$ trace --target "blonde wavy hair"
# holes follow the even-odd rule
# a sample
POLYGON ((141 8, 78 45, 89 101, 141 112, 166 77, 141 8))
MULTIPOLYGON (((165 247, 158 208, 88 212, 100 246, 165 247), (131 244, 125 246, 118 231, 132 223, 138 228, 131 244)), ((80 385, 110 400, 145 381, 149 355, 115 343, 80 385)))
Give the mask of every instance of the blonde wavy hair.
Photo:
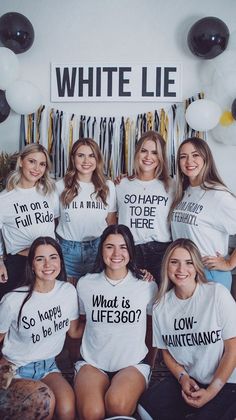
POLYGON ((84 145, 90 147, 95 157, 96 163, 96 167, 92 175, 92 179, 91 180, 94 186, 95 190, 93 194, 95 194, 96 198, 101 200, 105 206, 107 203, 107 198, 109 189, 106 183, 106 179, 103 172, 104 168, 104 164, 102 155, 98 145, 93 139, 89 138, 83 138, 77 140, 73 145, 71 151, 69 159, 69 163, 67 171, 64 178, 64 182, 65 186, 64 190, 61 195, 61 201, 64 206, 69 205, 74 198, 79 194, 80 187, 78 177, 78 173, 75 164, 75 156, 77 151, 80 147, 84 145))
POLYGON ((44 174, 35 184, 37 190, 41 192, 45 195, 49 194, 53 192, 55 187, 54 182, 50 177, 51 163, 49 155, 46 149, 40 144, 28 144, 23 150, 18 153, 15 170, 11 172, 7 180, 6 187, 7 191, 11 191, 18 186, 21 180, 22 174, 22 170, 20 165, 23 160, 29 155, 35 153, 43 153, 45 157, 46 161, 46 166, 44 174))
POLYGON ((176 161, 176 194, 173 202, 170 209, 168 220, 171 221, 172 212, 176 207, 182 199, 185 191, 190 184, 189 178, 181 172, 180 161, 181 152, 183 145, 190 143, 203 159, 204 163, 201 176, 201 187, 203 190, 218 189, 231 193, 221 178, 217 170, 212 153, 206 141, 200 138, 196 137, 192 137, 185 140, 181 143, 178 149, 176 161))
POLYGON ((155 143, 159 162, 155 172, 155 177, 160 180, 163 181, 166 191, 168 191, 169 187, 170 178, 168 172, 168 167, 166 155, 166 145, 165 141, 161 135, 155 131, 149 130, 141 136, 136 146, 134 158, 134 179, 139 177, 140 173, 140 169, 138 159, 139 161, 139 153, 142 148, 144 143, 149 140, 153 141, 155 143))
POLYGON ((194 267, 196 271, 196 283, 206 283, 208 282, 204 274, 204 267, 202 261, 201 255, 199 250, 195 243, 189 239, 179 238, 170 244, 167 248, 163 258, 161 270, 161 285, 157 295, 157 299, 156 301, 158 304, 164 295, 170 290, 175 287, 169 278, 168 274, 168 270, 169 262, 171 258, 174 251, 178 248, 182 248, 186 250, 190 254, 194 267))

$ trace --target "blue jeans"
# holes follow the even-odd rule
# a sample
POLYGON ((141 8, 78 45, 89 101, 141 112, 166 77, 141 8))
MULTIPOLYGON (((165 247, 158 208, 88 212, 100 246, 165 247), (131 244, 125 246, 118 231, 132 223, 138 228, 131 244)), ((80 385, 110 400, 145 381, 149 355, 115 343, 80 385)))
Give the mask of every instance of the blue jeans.
POLYGON ((231 291, 232 280, 232 276, 231 271, 225 271, 213 270, 209 270, 205 268, 204 271, 204 273, 208 281, 211 281, 219 283, 223 285, 230 291, 231 291))
MULTIPOLYGON (((234 409, 236 394, 236 384, 229 383, 224 385, 220 392, 210 401, 202 407, 197 409, 190 406, 185 402, 181 394, 181 386, 174 377, 170 377, 155 383, 141 396, 140 404, 150 415, 155 420, 184 420, 186 415, 192 413, 191 420, 223 420, 226 412, 232 408, 234 409)), ((206 388, 206 385, 199 384, 200 386, 206 388)), ((229 417, 228 420, 232 420, 229 417)))
POLYGON ((61 246, 65 264, 66 272, 68 276, 77 278, 78 279, 82 276, 88 273, 93 271, 98 249, 100 238, 88 241, 84 241, 82 242, 66 240, 58 236, 58 239, 61 246))
POLYGON ((153 276, 158 285, 161 281, 160 277, 161 269, 161 265, 164 254, 170 242, 163 243, 154 241, 143 244, 135 245, 136 257, 136 261, 139 268, 143 269, 147 269, 153 276))
POLYGON ((57 366, 55 360, 55 358, 49 358, 51 359, 41 360, 36 362, 32 362, 26 365, 19 367, 16 372, 16 377, 27 379, 41 380, 42 379, 47 375, 54 372, 60 372, 60 371, 57 366))

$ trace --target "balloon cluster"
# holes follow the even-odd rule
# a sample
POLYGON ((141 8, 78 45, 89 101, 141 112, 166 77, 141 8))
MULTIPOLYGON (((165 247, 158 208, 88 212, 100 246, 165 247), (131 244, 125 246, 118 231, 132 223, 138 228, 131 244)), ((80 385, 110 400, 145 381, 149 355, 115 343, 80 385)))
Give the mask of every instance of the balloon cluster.
POLYGON ((41 94, 37 87, 36 87, 29 82, 18 79, 19 75, 19 62, 16 54, 22 53, 26 51, 32 46, 34 39, 34 30, 30 21, 22 14, 14 12, 4 14, 0 18, 0 41, 3 47, 0 47, 0 123, 6 120, 9 114, 11 109, 17 113, 22 114, 30 114, 36 111, 41 104, 41 94))
POLYGON ((187 38, 188 47, 193 54, 203 60, 201 65, 200 74, 206 99, 201 99, 190 104, 186 111, 186 120, 190 127, 196 130, 203 131, 212 130, 212 133, 216 140, 228 144, 232 136, 232 143, 236 143, 236 80, 235 76, 236 66, 236 43, 233 34, 230 35, 228 27, 221 19, 214 17, 206 17, 196 22, 190 29, 187 38), (228 42, 233 38, 232 42, 228 42), (228 130, 225 130, 226 126, 228 130))

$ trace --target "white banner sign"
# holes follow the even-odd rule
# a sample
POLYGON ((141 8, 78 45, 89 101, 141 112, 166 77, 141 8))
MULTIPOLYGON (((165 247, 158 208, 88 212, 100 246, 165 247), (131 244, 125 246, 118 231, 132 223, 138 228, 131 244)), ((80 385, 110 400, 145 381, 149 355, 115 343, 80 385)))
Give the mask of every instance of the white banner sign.
POLYGON ((104 65, 58 64, 51 64, 51 102, 74 102, 121 101, 126 102, 133 101, 137 102, 144 101, 153 102, 160 101, 177 102, 182 101, 181 86, 181 69, 180 64, 175 65, 165 64, 119 65, 104 65))

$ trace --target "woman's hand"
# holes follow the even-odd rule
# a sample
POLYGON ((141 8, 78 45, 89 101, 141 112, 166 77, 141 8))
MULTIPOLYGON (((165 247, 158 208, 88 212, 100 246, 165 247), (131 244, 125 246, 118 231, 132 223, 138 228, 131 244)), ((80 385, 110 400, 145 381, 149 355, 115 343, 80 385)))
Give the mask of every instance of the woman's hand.
POLYGON ((140 269, 141 272, 143 276, 143 280, 147 281, 149 282, 154 280, 154 277, 153 276, 148 270, 144 269, 140 269))
POLYGON ((3 260, 0 260, 0 283, 6 283, 8 279, 8 276, 6 267, 3 260))
POLYGON ((231 267, 230 260, 225 259, 218 251, 216 254, 216 256, 206 256, 202 258, 202 261, 205 267, 206 268, 210 270, 229 271, 233 269, 233 267, 231 267))
POLYGON ((182 389, 182 390, 187 396, 191 396, 192 393, 200 389, 199 388, 199 387, 195 380, 188 376, 190 375, 187 374, 183 376, 180 382, 182 389))
POLYGON ((201 388, 189 394, 189 395, 182 390, 182 395, 186 403, 191 406, 195 408, 200 408, 204 406, 207 403, 214 397, 208 389, 201 388))
POLYGON ((115 185, 119 185, 122 179, 127 177, 128 176, 127 173, 123 173, 125 174, 121 174, 116 177, 113 182, 114 182, 115 185))

